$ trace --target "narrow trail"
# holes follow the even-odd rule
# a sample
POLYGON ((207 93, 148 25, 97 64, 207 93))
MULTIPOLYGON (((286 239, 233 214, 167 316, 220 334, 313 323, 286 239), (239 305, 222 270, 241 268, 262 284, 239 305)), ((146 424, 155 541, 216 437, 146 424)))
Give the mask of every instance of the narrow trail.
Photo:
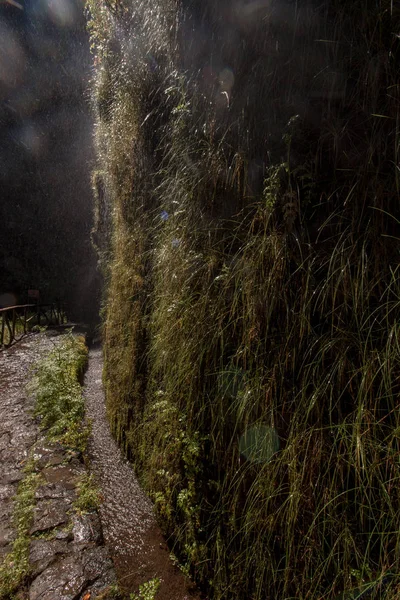
POLYGON ((73 600, 95 598, 115 580, 111 558, 115 566, 121 589, 126 592, 137 592, 140 584, 157 577, 161 583, 156 600, 199 600, 200 596, 191 583, 171 561, 167 544, 155 520, 152 504, 140 487, 132 469, 121 453, 111 434, 106 416, 102 379, 103 362, 101 348, 94 348, 90 351, 88 368, 85 379, 86 412, 92 423, 92 435, 89 448, 92 470, 97 478, 103 499, 100 510, 100 520, 96 514, 77 515, 72 509, 76 496, 76 483, 86 470, 81 457, 67 451, 61 445, 47 442, 32 412, 35 400, 26 393, 26 385, 31 377, 31 368, 39 358, 44 357, 62 341, 62 337, 48 333, 29 336, 14 346, 0 353, 0 562, 7 561, 16 533, 13 521, 14 498, 20 481, 24 478, 23 468, 32 452, 35 459, 35 470, 43 478, 35 493, 35 505, 30 535, 30 554, 31 574, 17 596, 23 600, 73 600))
POLYGON ((104 394, 102 384, 102 373, 103 365, 101 347, 95 347, 90 350, 88 369, 85 376, 86 415, 92 421, 92 437, 89 447, 91 462, 91 468, 95 474, 102 492, 103 500, 100 511, 105 541, 110 550, 117 572, 121 588, 131 592, 137 590, 140 584, 156 577, 160 579, 161 585, 157 595, 157 600, 180 600, 199 599, 200 595, 194 589, 192 585, 171 561, 165 540, 155 520, 152 504, 141 489, 132 469, 122 455, 110 432, 106 414, 104 394))
POLYGON ((34 397, 27 392, 27 383, 32 379, 32 366, 63 342, 64 335, 49 331, 45 333, 29 335, 17 344, 0 352, 0 597, 7 600, 11 597, 21 600, 86 600, 104 596, 115 579, 115 573, 108 550, 103 543, 100 520, 96 512, 80 513, 74 509, 78 482, 86 471, 81 454, 56 443, 50 443, 33 415, 34 397), (20 565, 12 552, 17 533, 14 515, 18 486, 27 476, 24 470, 28 460, 34 461, 31 473, 37 477, 37 483, 33 491, 32 513, 28 531, 24 532, 28 542, 27 556, 20 565), (25 575, 19 580, 18 571, 22 567, 25 575), (19 587, 10 596, 10 585, 19 587), (30 570, 25 569, 25 559, 30 564, 30 570))

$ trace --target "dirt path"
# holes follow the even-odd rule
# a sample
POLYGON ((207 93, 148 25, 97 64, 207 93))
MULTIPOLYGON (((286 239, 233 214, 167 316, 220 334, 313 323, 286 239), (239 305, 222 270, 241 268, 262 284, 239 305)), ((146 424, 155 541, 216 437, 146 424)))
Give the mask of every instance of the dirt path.
POLYGON ((103 495, 103 501, 100 511, 105 540, 111 552, 121 586, 127 591, 137 591, 138 585, 157 577, 162 582, 156 600, 186 600, 200 598, 183 574, 172 564, 167 546, 160 530, 155 521, 152 505, 140 487, 132 469, 124 458, 111 435, 106 417, 104 395, 102 385, 102 355, 100 347, 94 347, 89 353, 89 366, 85 378, 86 409, 88 418, 92 420, 92 439, 90 444, 91 468, 95 473, 103 495))

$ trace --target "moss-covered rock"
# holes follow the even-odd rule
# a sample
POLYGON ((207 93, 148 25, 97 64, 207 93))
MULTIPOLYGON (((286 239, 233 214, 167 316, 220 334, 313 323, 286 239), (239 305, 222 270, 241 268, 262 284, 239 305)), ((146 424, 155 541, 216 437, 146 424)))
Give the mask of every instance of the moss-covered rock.
MULTIPOLYGON (((396 540, 400 508, 394 482, 399 475, 397 462, 398 322, 398 133, 399 92, 397 83, 399 10, 391 2, 254 2, 89 0, 88 7, 96 64, 93 98, 97 114, 97 169, 101 176, 98 229, 107 282, 104 321, 107 401, 112 429, 145 482, 181 562, 217 598, 329 598, 377 579, 389 569, 397 571, 400 550, 396 540), (253 458, 266 444, 258 439, 256 449, 249 448, 250 431, 273 431, 274 451, 263 464, 253 458)), ((396 577, 385 588, 386 598, 397 598, 396 577)))

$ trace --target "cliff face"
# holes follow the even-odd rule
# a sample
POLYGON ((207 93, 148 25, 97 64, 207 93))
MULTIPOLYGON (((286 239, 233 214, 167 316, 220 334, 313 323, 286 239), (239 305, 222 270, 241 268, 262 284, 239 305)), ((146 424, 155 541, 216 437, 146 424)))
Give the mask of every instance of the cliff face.
MULTIPOLYGON (((396 573, 400 550, 393 533, 399 529, 399 499, 393 483, 398 476, 397 405, 399 367, 398 324, 398 123, 399 91, 397 79, 399 10, 391 2, 327 2, 201 1, 89 1, 90 26, 96 59, 93 99, 97 114, 96 135, 98 166, 93 178, 97 195, 97 228, 94 235, 108 281, 104 320, 108 410, 114 433, 140 473, 182 563, 217 598, 327 598, 369 582, 374 591, 389 568, 396 573)), ((396 578, 384 579, 386 598, 396 598, 396 578)))

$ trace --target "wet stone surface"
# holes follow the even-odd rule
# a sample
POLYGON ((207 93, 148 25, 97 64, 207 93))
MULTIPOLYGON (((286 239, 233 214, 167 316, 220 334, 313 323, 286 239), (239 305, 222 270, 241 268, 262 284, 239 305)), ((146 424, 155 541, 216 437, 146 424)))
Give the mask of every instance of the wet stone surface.
POLYGON ((30 530, 30 534, 33 535, 36 533, 44 532, 66 524, 69 520, 68 510, 71 510, 71 501, 64 499, 53 499, 49 500, 43 500, 38 502, 34 510, 33 525, 30 530))
POLYGON ((32 366, 42 353, 50 350, 53 346, 44 335, 27 337, 24 342, 0 353, 0 550, 3 555, 9 550, 9 546, 15 536, 12 526, 13 498, 17 490, 18 483, 23 477, 22 470, 30 448, 38 436, 37 427, 31 415, 32 407, 32 400, 26 394, 25 387, 30 377, 32 366))
POLYGON ((87 546, 91 544, 102 544, 103 540, 101 524, 99 517, 97 513, 92 513, 83 515, 75 514, 72 519, 73 526, 72 533, 76 544, 84 545, 87 546))
POLYGON ((76 485, 85 470, 82 457, 58 444, 49 444, 39 431, 37 423, 32 414, 33 400, 26 395, 25 387, 31 376, 31 368, 36 361, 50 351, 62 340, 61 336, 56 338, 43 334, 29 336, 22 342, 0 353, 0 561, 6 560, 6 555, 11 549, 15 534, 12 518, 14 499, 19 483, 24 476, 23 468, 29 456, 35 459, 35 468, 42 480, 35 493, 35 505, 31 530, 30 557, 31 575, 24 588, 17 593, 20 600, 93 600, 100 595, 105 600, 108 596, 107 591, 115 579, 114 567, 108 550, 103 544, 102 525, 96 512, 80 515, 74 510, 73 503, 76 498, 76 485))
POLYGON ((29 600, 53 600, 56 598, 60 600, 75 600, 84 589, 86 580, 81 562, 77 560, 73 554, 57 561, 40 574, 34 581, 30 588, 29 595, 29 600))
POLYGON ((38 539, 31 542, 30 551, 30 562, 32 566, 32 575, 35 577, 43 572, 61 556, 67 554, 67 541, 38 539))

